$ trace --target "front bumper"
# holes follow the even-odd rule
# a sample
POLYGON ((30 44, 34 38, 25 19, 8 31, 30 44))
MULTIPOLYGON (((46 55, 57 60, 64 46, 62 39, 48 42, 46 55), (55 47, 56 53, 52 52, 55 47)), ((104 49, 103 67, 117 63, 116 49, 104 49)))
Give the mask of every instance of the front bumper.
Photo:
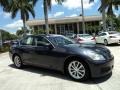
POLYGON ((90 65, 91 77, 95 78, 100 77, 107 75, 112 72, 112 70, 114 66, 114 56, 112 59, 107 61, 101 62, 95 62, 90 65))
POLYGON ((109 44, 116 43, 120 43, 120 38, 114 38, 109 40, 109 44))

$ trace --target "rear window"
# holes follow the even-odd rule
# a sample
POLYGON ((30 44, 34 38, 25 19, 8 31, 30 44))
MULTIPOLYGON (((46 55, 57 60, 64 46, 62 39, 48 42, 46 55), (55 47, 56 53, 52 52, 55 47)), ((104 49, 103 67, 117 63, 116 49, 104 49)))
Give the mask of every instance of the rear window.
POLYGON ((87 34, 83 34, 85 35, 77 35, 80 37, 91 37, 91 35, 87 34))

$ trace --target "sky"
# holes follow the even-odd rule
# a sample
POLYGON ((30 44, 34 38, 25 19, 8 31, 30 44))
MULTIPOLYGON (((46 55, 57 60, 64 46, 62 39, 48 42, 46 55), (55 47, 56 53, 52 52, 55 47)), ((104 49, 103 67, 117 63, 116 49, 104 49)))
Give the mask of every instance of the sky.
MULTIPOLYGON (((62 5, 58 5, 55 1, 56 0, 52 0, 52 7, 50 12, 49 10, 49 15, 48 13, 49 18, 57 18, 68 17, 72 17, 79 16, 81 13, 81 0, 66 0, 62 5)), ((23 26, 22 20, 20 18, 20 13, 18 13, 15 19, 11 19, 11 14, 9 13, 3 12, 2 7, 0 7, 0 29, 3 29, 11 33, 14 33, 23 26)), ((95 0, 94 3, 89 3, 89 0, 83 0, 84 6, 84 12, 85 16, 100 15, 101 15, 98 11, 98 9, 100 5, 100 0, 95 0)), ((43 6, 43 2, 42 0, 38 0, 38 1, 35 6, 34 8, 36 16, 35 19, 44 19, 43 6)), ((118 15, 119 11, 115 11, 116 15, 118 15)), ((33 19, 31 15, 30 16, 30 20, 32 20, 33 19)))

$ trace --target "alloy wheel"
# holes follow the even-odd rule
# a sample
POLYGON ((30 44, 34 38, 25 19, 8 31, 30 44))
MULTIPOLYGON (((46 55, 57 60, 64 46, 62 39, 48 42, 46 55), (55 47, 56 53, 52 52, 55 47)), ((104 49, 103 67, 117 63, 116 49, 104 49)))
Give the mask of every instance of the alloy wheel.
POLYGON ((21 68, 22 64, 20 57, 16 55, 14 58, 14 63, 17 68, 21 68))
POLYGON ((108 42, 105 38, 104 43, 104 45, 108 45, 108 42))
POLYGON ((69 63, 68 67, 68 71, 71 77, 78 80, 83 78, 85 75, 85 71, 86 71, 84 66, 81 62, 77 61, 73 61, 69 63))

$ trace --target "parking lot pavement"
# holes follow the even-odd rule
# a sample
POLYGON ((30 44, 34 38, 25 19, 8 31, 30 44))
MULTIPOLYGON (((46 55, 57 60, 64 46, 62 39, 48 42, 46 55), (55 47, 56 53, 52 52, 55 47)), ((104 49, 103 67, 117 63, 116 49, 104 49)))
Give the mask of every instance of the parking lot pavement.
POLYGON ((20 69, 16 69, 12 63, 12 62, 9 58, 9 57, 8 53, 0 54, 0 90, 89 90, 120 90, 120 59, 119 61, 120 53, 120 46, 108 46, 108 47, 111 51, 115 57, 115 64, 112 75, 110 77, 110 75, 103 78, 91 79, 87 81, 83 82, 76 82, 69 79, 67 77, 56 71, 43 69, 42 68, 32 67, 27 67, 21 70, 20 69))

